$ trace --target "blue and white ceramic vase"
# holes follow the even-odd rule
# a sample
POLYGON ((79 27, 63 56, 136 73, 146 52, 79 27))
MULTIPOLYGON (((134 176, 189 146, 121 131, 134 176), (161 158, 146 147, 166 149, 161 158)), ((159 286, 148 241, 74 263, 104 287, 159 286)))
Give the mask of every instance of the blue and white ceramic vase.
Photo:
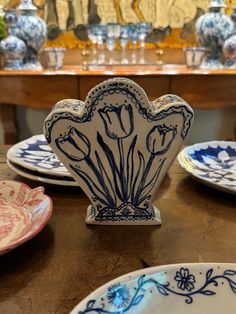
POLYGON ((17 37, 17 18, 16 14, 14 10, 10 10, 5 13, 4 19, 8 27, 8 37, 1 41, 0 44, 0 49, 3 54, 4 62, 4 67, 2 67, 6 70, 16 70, 23 69, 24 67, 23 63, 23 59, 26 54, 26 46, 24 42, 25 41, 23 41, 17 37))
POLYGON ((224 0, 211 0, 209 7, 209 12, 203 15, 197 20, 196 27, 196 32, 199 43, 202 46, 207 50, 206 56, 204 57, 203 62, 201 67, 204 68, 213 69, 222 68, 223 66, 221 58, 222 58, 222 51, 223 45, 226 39, 232 34, 233 30, 233 23, 231 19, 221 11, 226 7, 224 0))
POLYGON ((236 8, 233 8, 233 12, 231 16, 232 21, 234 22, 234 27, 233 34, 228 38, 226 40, 223 47, 223 51, 225 58, 225 67, 228 68, 235 69, 236 67, 236 8))
POLYGON ((19 30, 18 37, 22 39, 26 44, 27 48, 27 52, 26 56, 24 60, 25 65, 25 69, 42 69, 42 66, 39 60, 39 53, 45 41, 47 33, 47 28, 45 22, 41 18, 36 15, 37 11, 37 7, 33 5, 31 0, 22 0, 20 5, 17 7, 18 15, 19 13, 18 21, 17 25, 19 30))
POLYGON ((193 111, 182 99, 174 95, 166 95, 153 102, 149 101, 143 89, 133 81, 123 78, 113 78, 94 87, 89 93, 85 102, 70 99, 60 101, 45 120, 44 129, 45 136, 51 147, 58 157, 87 195, 91 202, 87 212, 86 223, 91 224, 161 224, 159 211, 153 203, 154 194, 179 151, 192 123, 193 111))

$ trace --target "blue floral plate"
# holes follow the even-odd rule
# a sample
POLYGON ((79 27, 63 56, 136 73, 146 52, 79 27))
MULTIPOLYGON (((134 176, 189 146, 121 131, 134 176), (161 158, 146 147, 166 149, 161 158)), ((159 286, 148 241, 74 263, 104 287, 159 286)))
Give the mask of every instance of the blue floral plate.
POLYGON ((236 194, 236 142, 216 141, 209 142, 201 143, 184 148, 179 154, 177 159, 181 167, 187 171, 190 175, 204 183, 212 187, 229 193, 236 194))
POLYGON ((163 266, 148 268, 133 272, 118 278, 104 285, 92 293, 80 303, 72 310, 71 314, 119 314, 123 313, 136 314, 204 314, 220 314, 224 313, 231 314, 236 314, 236 264, 202 264, 181 264, 163 266))

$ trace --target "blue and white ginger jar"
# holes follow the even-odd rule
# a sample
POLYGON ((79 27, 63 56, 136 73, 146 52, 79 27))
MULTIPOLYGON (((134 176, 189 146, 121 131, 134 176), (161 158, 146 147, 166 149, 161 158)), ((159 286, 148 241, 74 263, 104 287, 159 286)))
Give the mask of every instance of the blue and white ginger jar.
POLYGON ((231 18, 234 23, 234 27, 233 34, 228 38, 226 40, 223 47, 223 51, 225 58, 225 67, 228 68, 235 69, 236 67, 236 8, 234 8, 232 13, 231 18))
POLYGON ((0 42, 0 49, 3 54, 4 58, 4 69, 7 70, 16 70, 23 69, 24 67, 23 63, 23 59, 26 54, 26 46, 24 42, 25 41, 23 41, 17 37, 17 28, 16 26, 17 22, 17 18, 16 14, 14 10, 10 10, 5 13, 4 19, 8 27, 8 33, 9 33, 8 37, 0 42))
POLYGON ((41 48, 42 48, 46 38, 47 33, 47 29, 46 24, 41 18, 36 15, 37 10, 36 6, 33 5, 31 0, 22 0, 20 5, 16 8, 19 13, 18 21, 17 25, 19 30, 18 33, 18 37, 22 39, 26 43, 27 49, 27 53, 24 61, 25 65, 25 69, 42 69, 42 66, 39 60, 39 53, 41 48))
POLYGON ((221 59, 222 55, 222 50, 225 40, 232 34, 234 26, 232 20, 226 15, 222 11, 226 6, 225 1, 221 0, 211 0, 209 7, 209 12, 203 15, 197 20, 196 27, 196 32, 198 40, 200 45, 206 48, 207 52, 205 56, 201 67, 204 68, 214 69, 215 68, 222 68, 223 66, 221 59))

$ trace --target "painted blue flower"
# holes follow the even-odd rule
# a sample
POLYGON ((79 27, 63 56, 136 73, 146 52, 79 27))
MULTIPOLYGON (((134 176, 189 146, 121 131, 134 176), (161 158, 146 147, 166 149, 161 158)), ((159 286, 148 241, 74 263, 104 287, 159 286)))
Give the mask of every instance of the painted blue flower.
POLYGON ((189 291, 189 292, 194 289, 195 277, 194 275, 190 274, 188 269, 186 268, 181 268, 180 271, 177 271, 175 276, 174 279, 177 283, 178 288, 184 291, 185 290, 189 291))
POLYGON ((90 153, 90 143, 87 137, 82 133, 73 127, 72 127, 67 134, 56 139, 56 144, 60 151, 65 154, 68 158, 74 161, 80 161, 85 159, 90 153))
POLYGON ((108 288, 107 294, 108 302, 113 304, 115 307, 120 308, 124 308, 128 303, 130 299, 130 295, 129 290, 126 286, 119 283, 117 283, 108 288))
POLYGON ((107 136, 108 136, 113 139, 120 139, 128 137, 133 131, 134 127, 133 120, 133 113, 131 105, 127 105, 123 104, 122 105, 109 107, 107 106, 103 108, 98 110, 99 113, 104 123, 105 129, 107 136))
POLYGON ((162 125, 158 125, 153 127, 150 131, 147 136, 146 141, 147 148, 151 154, 157 155, 164 154, 169 148, 171 144, 174 139, 177 132, 176 127, 169 127, 164 124, 162 125))

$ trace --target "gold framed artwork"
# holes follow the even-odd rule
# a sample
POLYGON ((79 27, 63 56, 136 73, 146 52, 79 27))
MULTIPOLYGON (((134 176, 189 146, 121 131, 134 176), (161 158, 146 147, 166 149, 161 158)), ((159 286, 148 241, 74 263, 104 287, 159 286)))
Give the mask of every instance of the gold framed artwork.
MULTIPOLYGON (((151 43, 146 46, 150 47, 157 46, 163 48, 179 48, 196 45, 196 40, 194 34, 195 23, 199 16, 207 10, 209 0, 33 0, 34 4, 37 6, 39 15, 46 21, 48 28, 48 39, 45 45, 50 47, 59 46, 67 48, 82 48, 86 45, 92 44, 87 40, 86 25, 94 23, 106 24, 111 22, 120 23, 121 25, 129 23, 148 22, 152 23, 153 29, 151 36, 151 43)), ((16 8, 19 4, 20 0, 0 0, 0 5, 7 9, 12 8, 16 8)), ((227 13, 230 14, 232 5, 234 5, 235 0, 226 0, 227 8, 227 13)))

